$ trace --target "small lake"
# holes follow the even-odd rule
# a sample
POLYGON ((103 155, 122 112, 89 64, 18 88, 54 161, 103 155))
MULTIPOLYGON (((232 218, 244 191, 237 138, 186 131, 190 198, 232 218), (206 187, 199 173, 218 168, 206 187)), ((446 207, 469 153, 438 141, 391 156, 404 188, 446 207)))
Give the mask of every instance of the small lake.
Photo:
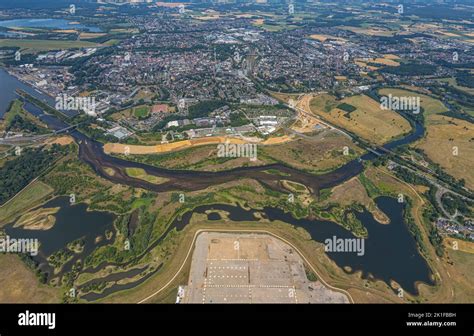
POLYGON ((47 258, 56 251, 66 248, 67 244, 77 239, 84 238, 85 245, 82 253, 75 254, 73 259, 66 264, 61 273, 68 271, 72 266, 76 260, 84 258, 94 251, 96 248, 110 242, 105 237, 106 230, 113 230, 113 222, 115 219, 115 215, 111 213, 98 211, 88 211, 86 203, 80 203, 73 205, 70 204, 69 197, 62 196, 54 199, 41 206, 41 208, 51 208, 60 207, 59 211, 55 215, 56 221, 53 227, 48 230, 26 230, 22 228, 14 228, 12 223, 5 227, 6 234, 13 238, 39 239, 40 245, 40 250, 38 255, 32 258, 40 264, 43 271, 52 272, 51 268, 47 264, 47 258), (104 237, 98 244, 95 240, 99 236, 104 237))
POLYGON ((71 29, 84 30, 92 32, 99 32, 103 31, 98 27, 85 25, 71 21, 63 19, 20 19, 6 20, 0 21, 0 27, 11 28, 37 28, 60 29, 64 29, 62 30, 71 29))

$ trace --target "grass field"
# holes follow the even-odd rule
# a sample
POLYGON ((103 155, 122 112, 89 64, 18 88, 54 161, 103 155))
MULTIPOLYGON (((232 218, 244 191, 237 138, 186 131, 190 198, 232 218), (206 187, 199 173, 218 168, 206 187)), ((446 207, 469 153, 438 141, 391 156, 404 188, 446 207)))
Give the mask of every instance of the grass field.
POLYGON ((433 114, 437 114, 442 113, 448 111, 446 107, 441 101, 431 97, 427 95, 424 95, 419 93, 401 89, 393 88, 385 88, 379 90, 379 94, 385 96, 392 94, 392 96, 403 97, 420 97, 420 102, 421 106, 424 110, 424 115, 427 116, 433 114))
POLYGON ((43 199, 44 199, 53 192, 53 189, 44 183, 40 181, 35 181, 27 187, 20 192, 17 196, 0 208, 0 227, 15 219, 15 218, 34 206, 40 204, 43 199))
POLYGON ((467 187, 474 189, 474 172, 473 168, 474 164, 474 125, 467 121, 439 115, 432 115, 428 117, 427 126, 427 131, 425 137, 416 143, 415 147, 423 149, 429 159, 441 165, 447 173, 458 179, 464 179, 467 187), (458 155, 453 155, 453 150, 458 147, 458 155))
POLYGON ((137 119, 142 119, 146 118, 149 114, 151 109, 150 106, 145 105, 142 105, 122 110, 112 114, 111 116, 114 121, 118 121, 124 118, 128 118, 133 117, 137 119))
POLYGON ((450 249, 454 250, 454 246, 457 246, 457 249, 460 251, 472 254, 474 254, 474 243, 462 240, 449 237, 446 237, 444 240, 445 246, 450 249))
POLYGON ((2 122, 0 125, 4 126, 8 126, 16 115, 20 115, 24 114, 24 111, 22 107, 22 103, 18 100, 15 100, 11 106, 10 110, 5 113, 2 118, 2 122))
POLYGON ((144 169, 138 168, 126 168, 125 170, 127 174, 131 177, 144 180, 151 183, 156 184, 160 184, 165 182, 169 180, 168 179, 151 175, 147 174, 144 169))
POLYGON ((455 286, 452 292, 452 297, 455 302, 466 303, 472 303, 474 295, 474 291, 472 283, 472 279, 474 278, 474 259, 471 253, 467 253, 459 250, 458 251, 448 250, 447 255, 448 253, 449 259, 454 263, 449 268, 449 273, 451 276, 450 280, 454 282, 455 286))
POLYGON ((295 101, 297 100, 300 95, 301 94, 293 93, 286 93, 274 92, 270 92, 271 95, 275 98, 285 103, 288 103, 290 99, 293 99, 295 101))
POLYGON ((265 159, 267 156, 273 160, 282 162, 296 168, 316 172, 322 172, 331 170, 353 159, 363 151, 355 145, 346 137, 338 133, 328 131, 317 135, 314 140, 300 138, 294 141, 276 146, 263 146, 259 148, 259 154, 261 159, 265 159), (350 150, 349 155, 344 155, 343 150, 347 146, 350 150))
POLYGON ((382 110, 379 103, 366 95, 359 95, 346 98, 342 100, 338 101, 332 96, 327 94, 323 94, 317 96, 311 100, 310 105, 311 112, 321 117, 331 123, 337 126, 348 130, 367 140, 374 142, 378 144, 383 144, 410 131, 411 127, 408 121, 395 112, 388 110, 382 110), (344 111, 336 107, 343 103, 354 106, 357 109, 349 114, 344 111))
POLYGON ((265 31, 272 32, 277 32, 297 28, 297 26, 295 25, 288 24, 283 22, 279 22, 275 24, 271 24, 265 23, 266 22, 260 23, 260 21, 255 20, 253 23, 254 26, 264 29, 265 31))
POLYGON ((0 39, 0 47, 18 47, 26 53, 30 53, 53 50, 66 49, 82 48, 95 47, 100 47, 100 44, 84 41, 66 41, 48 40, 44 40, 10 39, 0 39))
POLYGON ((9 254, 1 254, 0 257, 0 281, 2 285, 2 289, 0 292, 0 303, 60 303, 62 294, 60 289, 50 287, 40 284, 35 274, 22 262, 18 256, 9 254))
POLYGON ((139 106, 141 107, 136 107, 133 112, 135 117, 140 119, 141 118, 146 118, 149 114, 149 110, 151 109, 147 106, 139 106))

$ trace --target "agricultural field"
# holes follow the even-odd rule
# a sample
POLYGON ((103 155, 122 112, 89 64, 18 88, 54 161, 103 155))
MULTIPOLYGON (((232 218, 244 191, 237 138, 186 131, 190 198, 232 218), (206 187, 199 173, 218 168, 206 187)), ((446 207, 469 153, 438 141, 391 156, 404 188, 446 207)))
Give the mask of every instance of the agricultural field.
MULTIPOLYGON (((388 96, 390 93, 392 96, 403 97, 420 97, 420 104, 424 111, 425 117, 433 114, 437 114, 442 113, 448 111, 445 105, 439 100, 429 96, 415 92, 402 89, 392 88, 385 88, 378 90, 379 94, 383 96, 388 96)), ((429 124, 429 117, 428 122, 429 124)))
POLYGON ((264 146, 260 147, 259 158, 263 159, 268 158, 278 162, 283 162, 291 166, 316 173, 320 173, 332 170, 354 159, 363 152, 361 149, 355 145, 346 137, 338 133, 327 131, 323 131, 312 140, 308 139, 300 138, 295 141, 276 146, 264 146), (346 146, 348 150, 347 155, 343 154, 346 146))
POLYGON ((323 34, 313 34, 309 36, 312 39, 319 40, 317 41, 324 42, 328 40, 333 40, 345 42, 347 41, 346 39, 335 36, 323 34))
POLYGON ((2 284, 2 291, 0 291, 0 303, 61 303, 62 289, 54 288, 39 283, 39 280, 32 270, 27 267, 23 262, 21 262, 18 256, 9 254, 0 254, 0 269, 3 269, 0 273, 0 280, 2 284))
POLYGON ((359 95, 350 97, 337 101, 334 97, 327 94, 316 95, 311 101, 310 106, 311 112, 325 120, 335 125, 348 130, 367 140, 372 141, 380 145, 409 132, 411 129, 409 122, 394 111, 381 109, 380 103, 365 95, 359 95), (341 110, 338 106, 344 103, 356 107, 353 112, 347 113, 347 111, 341 110))
POLYGON ((464 179, 467 187, 474 190, 474 172, 472 168, 474 165, 474 125, 470 122, 450 117, 438 115, 430 115, 427 120, 427 131, 424 138, 414 145, 417 148, 422 149, 429 159, 440 165, 449 174, 458 179, 464 179))
POLYGON ((400 61, 399 56, 387 54, 389 55, 384 55, 384 57, 372 58, 360 59, 362 58, 357 58, 353 61, 358 65, 363 67, 367 67, 371 70, 377 70, 382 67, 385 66, 396 66, 394 67, 400 66, 400 61))

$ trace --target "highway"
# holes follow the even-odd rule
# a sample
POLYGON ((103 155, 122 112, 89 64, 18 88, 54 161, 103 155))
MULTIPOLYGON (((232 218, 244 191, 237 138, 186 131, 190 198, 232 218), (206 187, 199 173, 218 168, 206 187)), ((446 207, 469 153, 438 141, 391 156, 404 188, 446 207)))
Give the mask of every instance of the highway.
POLYGON ((0 145, 7 145, 12 146, 29 144, 40 141, 52 136, 67 132, 72 129, 76 128, 79 124, 75 124, 77 125, 72 125, 56 131, 50 133, 32 136, 23 136, 7 138, 1 138, 0 141, 0 145))

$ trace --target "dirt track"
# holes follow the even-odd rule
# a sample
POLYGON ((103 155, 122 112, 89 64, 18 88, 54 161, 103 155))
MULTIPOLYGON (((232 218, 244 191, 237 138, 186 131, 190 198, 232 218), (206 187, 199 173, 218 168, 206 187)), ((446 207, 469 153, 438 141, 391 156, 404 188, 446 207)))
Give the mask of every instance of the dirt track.
MULTIPOLYGON (((167 143, 154 145, 131 145, 116 143, 108 143, 104 145, 104 151, 109 154, 111 153, 124 154, 127 152, 134 155, 147 154, 155 154, 166 153, 204 145, 215 145, 226 142, 234 144, 244 144, 249 142, 240 138, 216 136, 217 137, 207 137, 203 138, 179 141, 171 143, 167 143)), ((281 137, 271 138, 259 143, 263 145, 267 145, 280 144, 291 140, 293 139, 287 136, 283 136, 281 137)))

